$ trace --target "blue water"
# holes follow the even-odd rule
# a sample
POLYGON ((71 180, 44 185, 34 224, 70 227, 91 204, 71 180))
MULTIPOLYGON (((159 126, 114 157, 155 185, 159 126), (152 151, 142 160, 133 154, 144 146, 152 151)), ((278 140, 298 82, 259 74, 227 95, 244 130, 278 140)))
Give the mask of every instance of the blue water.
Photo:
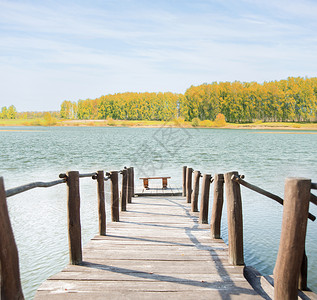
MULTIPOLYGON (((82 127, 0 127, 0 176, 4 177, 6 189, 36 181, 50 181, 58 179, 58 174, 71 170, 77 170, 84 173, 100 170, 110 171, 122 169, 123 166, 135 166, 136 184, 141 185, 140 176, 168 175, 172 177, 171 182, 181 187, 182 173, 182 166, 186 165, 205 173, 223 173, 235 170, 246 176, 245 180, 282 197, 284 192, 284 182, 286 177, 306 177, 317 183, 317 138, 316 131, 288 131, 168 128, 82 127)), ((64 184, 47 189, 35 189, 13 197, 8 198, 9 211, 19 251, 23 288, 26 299, 32 299, 38 286, 49 276, 61 270, 68 262, 68 249, 66 215, 66 202, 67 192, 64 184)), ((242 187, 244 233, 245 264, 255 266, 263 275, 272 274, 278 249, 282 214, 282 205, 242 187)), ((89 178, 81 180, 81 213, 83 244, 87 243, 98 231, 96 183, 89 178)), ((317 222, 309 221, 306 242, 309 270, 309 286, 317 293, 317 222)), ((224 206, 222 224, 222 237, 227 242, 226 208, 224 206)), ((109 187, 106 183, 107 209, 109 204, 109 187)), ((317 216, 317 208, 311 205, 310 211, 317 216)))

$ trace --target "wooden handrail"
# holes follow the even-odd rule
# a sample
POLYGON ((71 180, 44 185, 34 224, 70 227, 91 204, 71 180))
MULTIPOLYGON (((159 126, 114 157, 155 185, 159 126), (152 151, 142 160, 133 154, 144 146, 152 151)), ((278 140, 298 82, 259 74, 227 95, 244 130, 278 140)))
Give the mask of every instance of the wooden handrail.
POLYGON ((93 173, 89 173, 79 174, 79 178, 83 178, 92 177, 95 175, 97 175, 97 173, 95 172, 93 173))
POLYGON ((311 193, 310 196, 310 202, 311 202, 316 205, 317 205, 317 196, 311 193))
POLYGON ((7 198, 21 193, 29 190, 35 188, 39 187, 44 188, 50 187, 63 183, 67 182, 66 181, 65 179, 59 179, 61 180, 57 180, 49 182, 35 182, 24 185, 14 188, 6 190, 6 196, 7 198))
MULTIPOLYGON (((91 173, 83 173, 81 174, 77 171, 70 171, 70 172, 59 174, 59 180, 48 182, 34 182, 11 189, 5 190, 2 177, 0 177, 0 258, 1 299, 19 299, 24 300, 21 286, 18 257, 18 253, 13 234, 6 204, 6 198, 10 197, 37 187, 44 188, 50 187, 67 182, 68 192, 67 210, 68 220, 69 252, 70 264, 76 265, 82 263, 81 223, 80 220, 80 201, 79 178, 90 177, 97 180, 99 223, 99 235, 106 235, 106 221, 104 189, 104 181, 111 179, 111 185, 112 193, 111 197, 113 218, 114 221, 119 221, 119 213, 118 204, 119 206, 118 191, 118 171, 113 171, 104 175, 104 171, 100 171, 91 173)), ((133 169, 129 167, 130 189, 130 198, 134 189, 133 181, 133 169)), ((129 173, 126 169, 119 171, 129 173)))
MULTIPOLYGON (((249 183, 244 180, 235 174, 236 175, 233 175, 231 179, 244 186, 254 191, 267 197, 276 201, 282 205, 284 204, 284 200, 280 197, 265 190, 249 183)), ((311 200, 310 201, 312 202, 317 205, 317 197, 312 194, 311 198, 313 201, 311 200), (316 204, 314 201, 314 198, 316 200, 316 204)), ((311 221, 315 221, 316 217, 310 213, 309 212, 308 217, 311 221)))

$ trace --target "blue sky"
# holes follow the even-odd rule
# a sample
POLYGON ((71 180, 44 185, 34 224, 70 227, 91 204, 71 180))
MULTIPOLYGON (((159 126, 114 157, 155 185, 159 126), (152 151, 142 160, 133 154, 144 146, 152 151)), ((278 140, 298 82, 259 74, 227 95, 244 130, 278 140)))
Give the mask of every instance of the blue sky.
POLYGON ((259 82, 284 79, 290 76, 316 77, 317 65, 317 1, 253 0, 155 0, 90 0, 85 1, 59 0, 28 0, 0 0, 0 107, 14 104, 18 111, 28 111, 59 110, 62 101, 95 98, 102 95, 128 91, 149 92, 167 91, 184 93, 189 86, 216 81, 255 81, 259 82))

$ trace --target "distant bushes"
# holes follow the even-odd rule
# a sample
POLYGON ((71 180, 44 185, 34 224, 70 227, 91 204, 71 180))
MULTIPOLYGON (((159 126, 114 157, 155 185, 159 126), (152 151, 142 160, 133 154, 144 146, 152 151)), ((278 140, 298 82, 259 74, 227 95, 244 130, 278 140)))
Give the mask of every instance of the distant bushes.
POLYGON ((198 127, 200 124, 200 119, 198 118, 193 118, 191 122, 191 125, 194 127, 198 127))

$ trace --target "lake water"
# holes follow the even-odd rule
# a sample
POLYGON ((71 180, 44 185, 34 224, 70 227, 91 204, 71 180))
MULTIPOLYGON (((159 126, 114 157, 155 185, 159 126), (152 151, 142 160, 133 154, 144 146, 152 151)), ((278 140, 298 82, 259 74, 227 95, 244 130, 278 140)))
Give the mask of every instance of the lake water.
MULTIPOLYGON (((282 197, 284 192, 284 182, 286 177, 306 177, 317 183, 317 136, 314 131, 279 131, 257 130, 157 128, 75 127, 24 127, 18 128, 0 127, 0 176, 4 177, 6 189, 36 181, 52 181, 58 179, 58 174, 71 170, 77 170, 82 173, 93 172, 102 169, 106 171, 121 169, 125 166, 135 166, 136 184, 141 185, 139 178, 145 175, 167 175, 172 177, 171 181, 180 187, 182 183, 182 166, 186 165, 202 172, 214 174, 235 171, 245 175, 245 180, 282 197)), ((35 189, 13 197, 8 198, 9 211, 19 252, 22 282, 26 299, 32 299, 38 286, 49 276, 61 270, 68 262, 68 253, 66 204, 67 192, 65 184, 46 189, 35 189)), ((241 187, 243 207, 245 261, 247 265, 252 265, 265 275, 272 274, 278 249, 282 215, 282 206, 272 200, 241 187)), ((81 182, 81 211, 83 244, 85 245, 98 231, 96 183, 89 178, 83 178, 81 182)), ((309 286, 317 293, 317 222, 308 221, 306 244, 309 268, 309 286)), ((227 242, 226 207, 223 208, 222 237, 227 242)), ((107 182, 106 187, 107 206, 109 206, 109 187, 107 182)), ((310 212, 317 216, 317 208, 311 205, 310 212)))

